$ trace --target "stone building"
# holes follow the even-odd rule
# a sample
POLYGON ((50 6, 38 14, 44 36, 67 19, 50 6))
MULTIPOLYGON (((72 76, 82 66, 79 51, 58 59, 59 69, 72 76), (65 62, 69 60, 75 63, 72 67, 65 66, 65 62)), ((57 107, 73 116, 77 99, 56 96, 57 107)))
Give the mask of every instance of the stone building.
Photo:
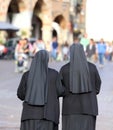
POLYGON ((52 36, 57 36, 58 38, 59 43, 61 44, 65 41, 67 40, 67 36, 69 32, 68 23, 69 25, 69 16, 70 0, 0 0, 0 21, 7 21, 20 28, 19 34, 26 34, 29 38, 30 36, 34 37, 39 38, 41 37, 45 42, 50 42, 52 38, 52 36))
POLYGON ((86 14, 86 1, 88 0, 71 0, 71 8, 70 6, 71 10, 70 13, 72 23, 73 21, 73 25, 74 27, 73 26, 74 32, 75 32, 79 34, 80 33, 85 33, 86 29, 85 28, 86 14))

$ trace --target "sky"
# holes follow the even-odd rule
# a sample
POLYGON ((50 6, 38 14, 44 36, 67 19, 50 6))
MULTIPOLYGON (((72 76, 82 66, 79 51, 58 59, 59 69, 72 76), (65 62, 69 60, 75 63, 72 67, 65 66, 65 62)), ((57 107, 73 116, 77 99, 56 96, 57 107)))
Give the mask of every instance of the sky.
POLYGON ((86 31, 88 35, 88 37, 93 38, 97 40, 101 40, 99 39, 103 38, 106 40, 111 41, 113 40, 113 0, 87 0, 86 7, 86 31))

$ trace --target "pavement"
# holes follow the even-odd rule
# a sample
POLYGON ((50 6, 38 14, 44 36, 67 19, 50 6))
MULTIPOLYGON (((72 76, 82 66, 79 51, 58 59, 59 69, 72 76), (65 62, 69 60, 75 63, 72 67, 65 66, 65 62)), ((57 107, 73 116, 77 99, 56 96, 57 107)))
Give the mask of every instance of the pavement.
MULTIPOLYGON (((8 60, 0 60, 0 130, 19 130, 21 114, 22 106, 22 102, 17 98, 16 94, 17 90, 22 74, 15 73, 14 70, 14 61, 8 60)), ((103 68, 99 68, 98 62, 97 64, 96 64, 100 74, 102 81, 101 91, 99 95, 98 96, 99 114, 97 118, 97 121, 96 130, 113 130, 113 62, 109 63, 110 62, 106 62, 103 68)), ((65 62, 52 62, 51 64, 50 62, 50 67, 54 68, 57 70, 59 70, 64 63, 65 65, 65 62)), ((59 127, 59 130, 61 130, 61 122, 59 127)))

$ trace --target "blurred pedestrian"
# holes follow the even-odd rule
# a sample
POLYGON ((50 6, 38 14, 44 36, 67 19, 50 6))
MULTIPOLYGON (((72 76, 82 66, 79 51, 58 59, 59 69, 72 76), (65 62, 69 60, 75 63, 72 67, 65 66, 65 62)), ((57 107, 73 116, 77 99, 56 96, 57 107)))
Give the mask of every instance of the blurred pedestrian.
POLYGON ((17 95, 20 100, 24 101, 23 103, 23 107, 21 121, 21 125, 20 130, 58 130, 59 116, 59 98, 57 97, 61 96, 64 91, 61 84, 58 74, 58 72, 52 69, 48 68, 49 55, 47 51, 43 50, 39 50, 34 57, 29 71, 25 72, 22 77, 20 84, 18 88, 17 95))
POLYGON ((108 42, 106 46, 106 57, 108 61, 112 61, 113 50, 113 46, 111 42, 108 42))
POLYGON ((95 65, 91 63, 87 62, 85 54, 83 48, 81 44, 73 44, 70 48, 70 62, 62 67, 60 71, 60 76, 62 84, 65 88, 65 93, 63 97, 63 101, 62 120, 62 130, 95 130, 96 121, 96 117, 98 114, 98 110, 97 99, 96 94, 99 94, 101 82, 101 80, 95 65))
POLYGON ((51 55, 52 59, 56 60, 58 52, 58 48, 59 46, 57 41, 57 37, 54 37, 51 44, 51 55))
POLYGON ((34 54, 41 50, 45 50, 46 49, 45 44, 41 38, 39 38, 33 45, 34 50, 34 54))
POLYGON ((56 61, 63 61, 62 48, 63 47, 59 45, 57 50, 57 54, 56 61))
POLYGON ((66 41, 62 48, 63 58, 64 61, 67 61, 69 58, 69 44, 66 42, 68 41, 66 41))
POLYGON ((83 37, 81 38, 80 42, 83 46, 85 52, 86 50, 86 48, 89 43, 88 35, 85 33, 83 37))
POLYGON ((90 39, 90 41, 86 48, 86 54, 88 61, 93 62, 97 61, 96 60, 95 58, 96 54, 96 47, 95 43, 93 39, 90 39))
POLYGON ((28 67, 28 61, 29 51, 29 47, 28 43, 26 39, 20 39, 17 44, 15 48, 15 72, 23 72, 27 71, 28 67), (20 64, 21 63, 23 64, 20 64))
POLYGON ((15 48, 15 59, 18 59, 18 56, 22 54, 25 59, 28 57, 29 50, 29 46, 26 39, 20 39, 17 44, 15 48))
POLYGON ((27 38, 25 38, 23 39, 24 43, 24 52, 28 57, 29 59, 31 52, 32 54, 33 49, 32 45, 27 38))
POLYGON ((106 44, 102 38, 99 43, 98 43, 96 48, 97 50, 99 61, 100 67, 103 67, 104 63, 104 58, 106 51, 106 44))

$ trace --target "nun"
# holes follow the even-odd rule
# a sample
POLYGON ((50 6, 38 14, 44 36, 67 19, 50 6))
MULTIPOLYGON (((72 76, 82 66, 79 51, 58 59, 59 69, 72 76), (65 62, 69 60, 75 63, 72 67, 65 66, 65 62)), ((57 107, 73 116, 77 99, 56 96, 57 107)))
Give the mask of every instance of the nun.
POLYGON ((25 72, 23 75, 18 88, 17 93, 18 98, 23 101, 23 108, 22 112, 21 121, 20 130, 58 130, 59 118, 59 97, 63 95, 64 91, 64 90, 62 87, 58 72, 53 69, 48 68, 48 64, 49 58, 48 52, 44 50, 41 50, 37 52, 32 61, 29 71, 25 72))
POLYGON ((95 130, 96 121, 96 117, 98 114, 98 110, 97 99, 96 95, 99 94, 101 84, 101 80, 99 74, 95 65, 91 63, 87 62, 86 57, 83 48, 84 47, 80 44, 72 44, 70 48, 70 62, 64 65, 60 70, 60 77, 63 87, 64 85, 65 91, 63 98, 62 118, 62 130, 95 130))

